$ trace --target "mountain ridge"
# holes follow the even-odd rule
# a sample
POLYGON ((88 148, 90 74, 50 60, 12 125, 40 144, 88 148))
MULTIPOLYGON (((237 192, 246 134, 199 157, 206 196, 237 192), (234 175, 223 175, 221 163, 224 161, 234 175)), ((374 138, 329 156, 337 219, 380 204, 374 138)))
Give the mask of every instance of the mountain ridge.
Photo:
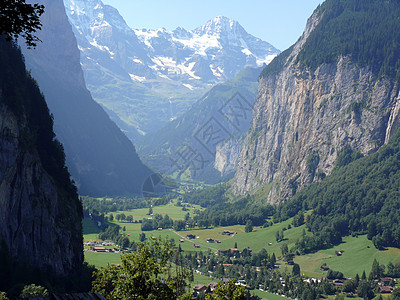
POLYGON ((88 87, 96 101, 115 113, 124 122, 143 134, 156 131, 173 119, 182 114, 203 94, 214 85, 231 79, 246 66, 256 67, 269 62, 279 51, 269 44, 248 34, 237 22, 223 17, 216 18, 192 31, 179 27, 172 31, 162 28, 154 30, 138 29, 131 29, 114 8, 103 4, 100 0, 81 1, 73 0, 64 0, 66 9, 81 51, 81 59, 88 87), (222 28, 221 24, 229 24, 222 28))

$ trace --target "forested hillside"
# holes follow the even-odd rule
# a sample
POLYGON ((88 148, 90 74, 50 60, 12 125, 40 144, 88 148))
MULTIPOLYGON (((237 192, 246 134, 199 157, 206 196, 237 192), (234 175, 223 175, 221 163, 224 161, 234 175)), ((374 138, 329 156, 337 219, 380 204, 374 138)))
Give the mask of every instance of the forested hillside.
POLYGON ((297 61, 302 66, 307 66, 314 70, 323 63, 332 63, 336 61, 337 57, 350 55, 353 62, 358 64, 363 67, 367 66, 371 68, 374 74, 379 76, 385 75, 394 79, 399 77, 400 57, 400 44, 396 41, 400 41, 400 25, 399 21, 400 9, 399 1, 395 0, 388 1, 378 0, 327 0, 322 4, 318 10, 322 17, 317 27, 310 35, 302 50, 297 57, 297 61))
POLYGON ((378 249, 390 246, 400 248, 400 129, 390 140, 389 143, 381 148, 377 153, 351 161, 358 156, 347 150, 341 156, 340 163, 331 174, 320 182, 312 184, 297 194, 293 199, 279 207, 275 216, 276 221, 285 219, 296 215, 299 211, 313 209, 312 214, 307 218, 306 223, 309 230, 314 233, 316 238, 304 240, 303 247, 308 250, 324 248, 340 242, 343 236, 348 235, 368 234, 368 238, 372 240, 378 249))

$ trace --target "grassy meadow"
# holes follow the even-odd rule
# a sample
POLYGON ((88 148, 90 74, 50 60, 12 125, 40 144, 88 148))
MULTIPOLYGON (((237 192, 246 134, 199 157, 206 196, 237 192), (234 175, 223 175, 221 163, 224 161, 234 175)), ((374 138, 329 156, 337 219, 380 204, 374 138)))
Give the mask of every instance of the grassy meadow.
MULTIPOLYGON (((238 249, 250 248, 255 252, 259 252, 263 247, 270 253, 275 253, 281 268, 290 271, 291 267, 281 260, 281 245, 287 242, 289 249, 293 247, 296 241, 305 231, 305 226, 287 228, 293 219, 285 221, 266 228, 254 227, 253 232, 245 233, 245 226, 240 225, 205 229, 195 229, 176 232, 172 229, 167 229, 144 232, 147 239, 155 237, 174 239, 177 245, 180 244, 183 251, 214 251, 232 248, 237 244, 238 249), (276 232, 284 229, 284 240, 278 243, 275 238, 276 232), (221 234, 225 229, 236 233, 230 236, 221 234), (185 238, 187 234, 194 234, 197 239, 189 240, 185 238), (207 238, 218 240, 222 243, 206 243, 207 238), (200 248, 195 249, 193 244, 199 244, 200 248), (184 238, 184 242, 178 241, 184 238)), ((360 274, 365 270, 367 274, 371 271, 372 262, 375 258, 382 264, 387 265, 388 261, 400 262, 400 249, 390 248, 384 251, 377 250, 366 236, 353 237, 349 236, 343 239, 343 243, 330 249, 321 250, 315 253, 295 257, 294 261, 300 265, 301 272, 314 277, 326 277, 326 272, 320 271, 320 266, 325 262, 331 269, 341 271, 345 276, 354 277, 356 273, 360 274), (343 251, 343 256, 336 256, 334 251, 343 251)), ((85 252, 85 258, 88 263, 98 266, 105 266, 109 263, 119 263, 120 254, 108 253, 97 253, 85 252)), ((153 207, 153 214, 167 214, 174 220, 183 219, 188 211, 183 211, 181 207, 170 204, 161 206, 153 207)), ((139 241, 139 236, 142 232, 140 223, 119 222, 114 219, 113 223, 126 228, 125 234, 132 240, 139 241)), ((97 240, 99 231, 96 224, 86 218, 83 222, 85 240, 97 240)), ((147 209, 135 209, 137 210, 114 212, 114 216, 119 213, 133 216, 136 221, 149 217, 147 209)), ((188 212, 192 215, 194 209, 202 209, 198 206, 191 205, 188 212)))

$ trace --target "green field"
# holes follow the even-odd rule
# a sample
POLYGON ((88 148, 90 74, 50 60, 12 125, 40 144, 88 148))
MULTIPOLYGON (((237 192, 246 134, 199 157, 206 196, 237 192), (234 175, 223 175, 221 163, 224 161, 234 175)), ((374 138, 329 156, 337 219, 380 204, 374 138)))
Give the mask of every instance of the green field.
MULTIPOLYGON (((297 239, 302 235, 305 225, 298 227, 293 227, 284 231, 284 241, 278 243, 275 239, 276 232, 288 227, 292 220, 290 219, 281 223, 265 228, 255 227, 252 233, 245 233, 243 225, 205 229, 196 229, 176 232, 172 229, 167 229, 144 232, 147 238, 158 237, 172 239, 185 251, 214 251, 233 248, 236 242, 239 249, 247 247, 258 253, 263 247, 270 253, 275 253, 281 268, 291 270, 290 266, 278 259, 281 255, 281 244, 287 243, 290 250, 294 245, 297 239), (222 235, 223 230, 229 230, 237 233, 232 236, 222 235), (185 238, 189 233, 199 237, 191 241, 185 238), (206 243, 207 238, 221 241, 221 243, 206 243), (201 248, 195 249, 193 244, 199 244, 201 248), (178 242, 183 238, 185 242, 178 242)), ((325 262, 331 269, 341 271, 345 276, 354 277, 356 273, 360 274, 365 270, 367 274, 371 271, 372 262, 375 258, 382 264, 387 265, 388 261, 400 262, 400 249, 390 248, 385 251, 378 251, 364 235, 357 237, 347 237, 343 239, 343 243, 330 249, 321 250, 316 253, 295 257, 295 262, 299 264, 302 272, 309 276, 324 277, 326 272, 320 271, 320 266, 325 262), (335 256, 335 250, 344 251, 342 256, 335 256)), ((94 253, 86 252, 85 257, 88 262, 97 266, 105 266, 108 262, 113 263, 119 262, 119 254, 105 253, 94 253)), ((167 214, 174 219, 183 219, 186 213, 182 208, 172 205, 153 207, 153 213, 167 214)), ((132 240, 138 241, 141 230, 141 223, 113 222, 126 228, 125 234, 132 240)), ((85 219, 83 223, 85 240, 97 239, 99 230, 93 221, 85 219)), ((133 215, 136 220, 148 217, 148 209, 139 209, 131 211, 117 212, 133 215)))
POLYGON ((366 236, 360 236, 358 237, 345 237, 342 244, 330 249, 320 251, 314 254, 300 256, 295 258, 295 262, 299 264, 302 271, 321 275, 325 272, 319 270, 320 266, 325 262, 331 269, 341 271, 345 276, 354 277, 357 272, 360 276, 364 270, 369 274, 372 264, 375 258, 381 264, 387 265, 390 261, 395 262, 400 262, 400 249, 390 248, 384 251, 380 251, 375 248, 370 240, 368 240, 366 236), (344 251, 342 256, 335 256, 335 250, 340 251, 344 251))
POLYGON ((109 264, 118 264, 121 262, 120 258, 121 254, 117 253, 101 253, 89 252, 85 252, 84 254, 86 262, 97 267, 106 267, 108 263, 109 264))
MULTIPOLYGON (((157 206, 153 207, 153 214, 159 214, 163 215, 167 214, 172 220, 184 219, 185 215, 189 212, 190 216, 193 217, 193 211, 196 209, 202 210, 201 206, 195 205, 191 205, 188 207, 188 211, 182 211, 182 207, 176 206, 173 204, 169 204, 167 205, 157 206)), ((118 214, 124 213, 127 216, 132 215, 134 220, 140 220, 151 217, 148 214, 150 208, 144 208, 142 209, 138 209, 127 211, 121 211, 113 212, 114 218, 118 214)))

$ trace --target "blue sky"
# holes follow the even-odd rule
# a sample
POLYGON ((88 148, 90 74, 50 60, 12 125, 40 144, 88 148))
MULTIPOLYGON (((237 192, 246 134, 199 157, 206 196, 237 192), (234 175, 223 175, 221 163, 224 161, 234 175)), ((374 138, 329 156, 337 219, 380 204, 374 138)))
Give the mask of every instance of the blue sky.
POLYGON ((279 49, 284 50, 296 42, 303 31, 307 20, 317 6, 324 1, 320 0, 228 0, 200 0, 196 1, 190 0, 103 0, 103 3, 111 5, 118 9, 130 27, 141 29, 141 28, 154 29, 164 27, 169 30, 172 30, 179 26, 189 29, 193 29, 204 24, 209 20, 217 16, 222 15, 238 21, 249 33, 270 43, 279 49))

